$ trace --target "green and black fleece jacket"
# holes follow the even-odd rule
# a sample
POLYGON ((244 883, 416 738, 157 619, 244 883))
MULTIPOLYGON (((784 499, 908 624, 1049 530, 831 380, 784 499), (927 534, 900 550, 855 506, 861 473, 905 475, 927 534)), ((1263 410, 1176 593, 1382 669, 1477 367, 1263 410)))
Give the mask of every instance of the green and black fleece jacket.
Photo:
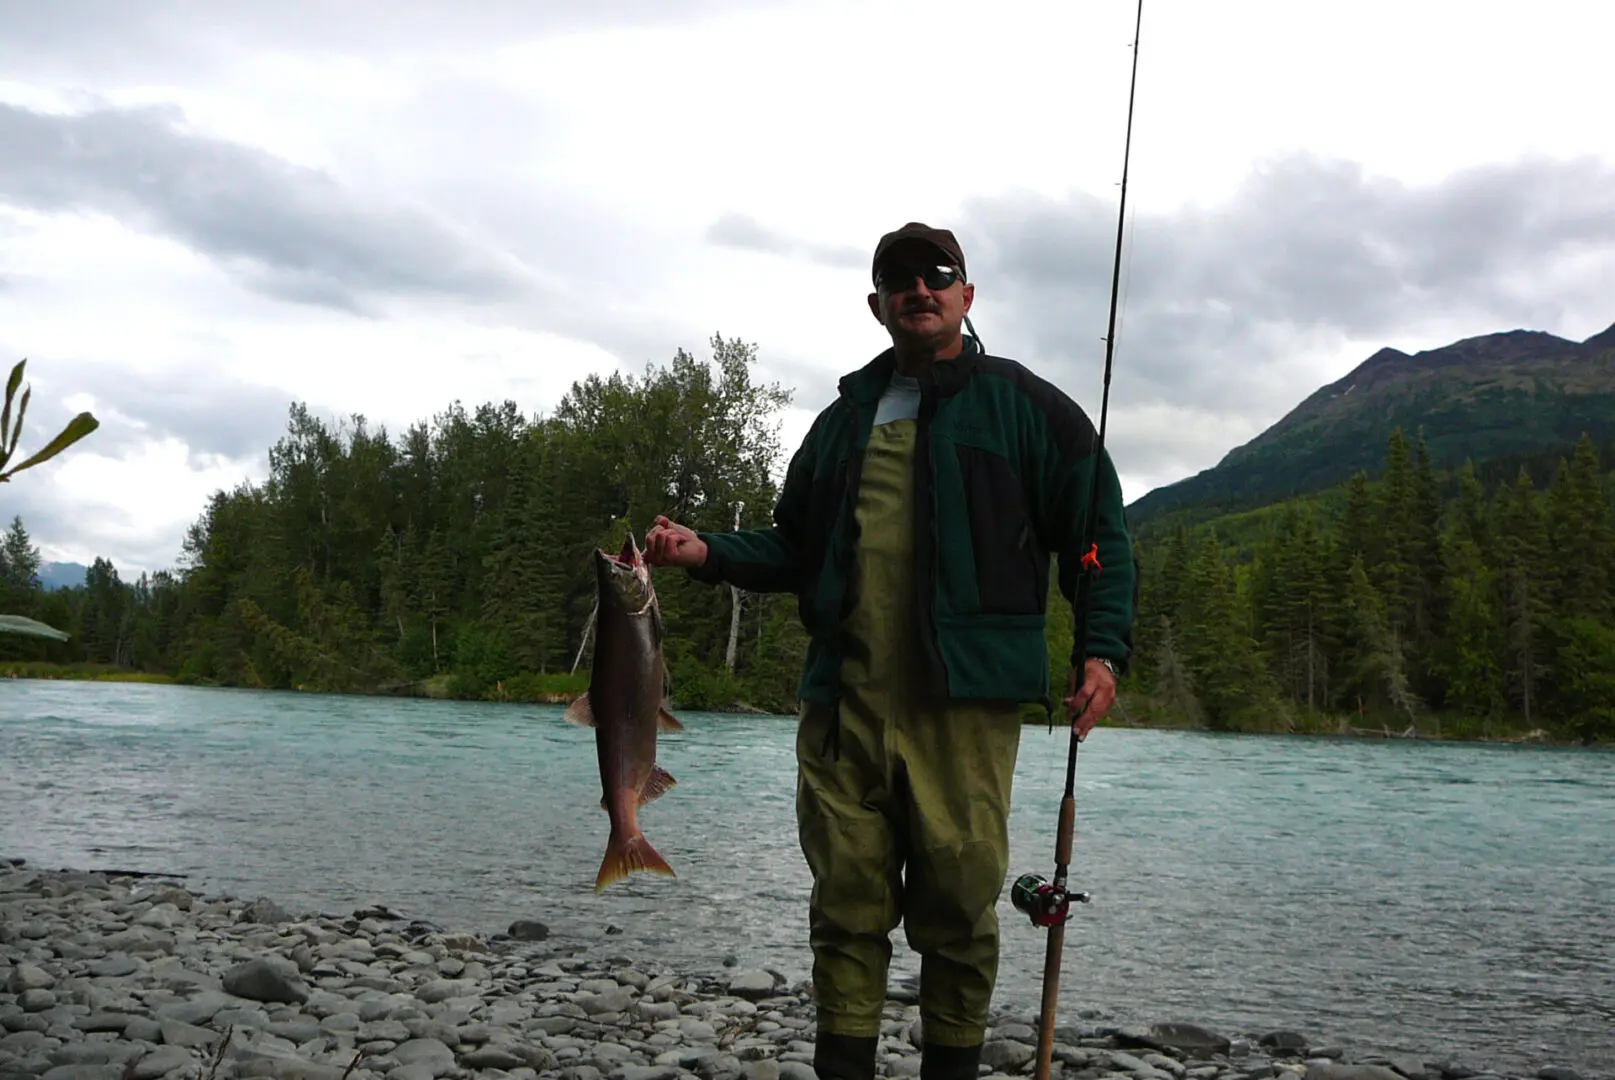
MULTIPOLYGON (((922 374, 915 463, 916 594, 928 692, 935 698, 1007 700, 1051 705, 1046 626, 1050 556, 1057 553, 1060 591, 1075 603, 1097 446, 1097 430, 1072 398, 1016 361, 985 353, 968 337, 960 357, 936 361, 922 374)), ((848 610, 860 465, 879 401, 894 371, 890 348, 840 380, 838 397, 819 414, 789 465, 770 528, 700 535, 710 551, 704 566, 689 572, 696 580, 758 592, 795 592, 810 645, 799 689, 801 699, 832 704, 838 699, 844 613, 848 610)), ((1092 584, 1085 655, 1110 659, 1123 672, 1131 659, 1139 575, 1114 466, 1105 452, 1100 458, 1095 540, 1100 569, 1092 584)))

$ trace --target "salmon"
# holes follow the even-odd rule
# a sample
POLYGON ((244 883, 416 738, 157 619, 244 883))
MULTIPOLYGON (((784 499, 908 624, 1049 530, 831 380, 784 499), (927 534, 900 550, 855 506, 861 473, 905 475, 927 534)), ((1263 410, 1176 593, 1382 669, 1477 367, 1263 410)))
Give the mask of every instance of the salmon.
POLYGON ((608 815, 610 830, 606 851, 596 879, 596 893, 640 870, 676 878, 676 873, 645 836, 639 825, 639 810, 674 786, 677 781, 656 762, 658 733, 683 731, 682 725, 666 708, 668 682, 662 647, 663 627, 649 568, 631 533, 616 556, 597 549, 595 556, 597 598, 596 633, 589 689, 565 710, 568 722, 594 728, 602 789, 601 807, 608 815))

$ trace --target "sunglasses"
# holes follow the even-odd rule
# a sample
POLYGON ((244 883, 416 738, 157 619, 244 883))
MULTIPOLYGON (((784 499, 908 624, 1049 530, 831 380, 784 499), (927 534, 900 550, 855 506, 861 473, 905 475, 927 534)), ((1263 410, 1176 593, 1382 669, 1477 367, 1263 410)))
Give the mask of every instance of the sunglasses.
POLYGON ((956 267, 937 265, 922 265, 893 264, 882 268, 877 277, 877 286, 893 293, 898 293, 912 289, 916 279, 921 279, 929 291, 943 291, 962 279, 962 275, 956 267))

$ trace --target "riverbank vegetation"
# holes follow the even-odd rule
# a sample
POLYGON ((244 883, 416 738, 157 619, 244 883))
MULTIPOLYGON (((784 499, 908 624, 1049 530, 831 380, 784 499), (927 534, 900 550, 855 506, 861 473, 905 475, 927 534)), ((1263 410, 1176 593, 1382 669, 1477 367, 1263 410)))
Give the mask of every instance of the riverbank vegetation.
MULTIPOLYGON (((38 584, 39 554, 19 518, 0 541, 0 583, 7 609, 70 631, 66 642, 0 635, 0 658, 17 674, 48 669, 146 673, 182 683, 514 701, 565 701, 587 685, 594 547, 616 550, 630 531, 641 538, 658 512, 707 531, 768 525, 785 457, 777 422, 791 394, 757 378, 754 346, 714 337, 708 362, 681 351, 666 365, 579 381, 548 416, 526 417, 514 403, 455 406, 393 438, 356 415, 332 427, 294 404, 284 436, 269 450, 267 479, 213 494, 187 533, 175 568, 125 581, 107 559, 96 559, 78 587, 46 591, 38 584)), ((1432 469, 1418 442, 1395 432, 1377 475, 1237 515, 1141 529, 1142 594, 1135 669, 1127 676, 1113 722, 1240 731, 1615 740, 1615 541, 1608 476, 1585 437, 1552 460, 1497 478, 1471 465, 1449 475, 1432 469)), ((668 572, 658 573, 675 707, 791 713, 805 645, 793 597, 708 588, 668 572)), ((1071 641, 1070 606, 1051 587, 1049 648, 1060 694, 1071 641)))

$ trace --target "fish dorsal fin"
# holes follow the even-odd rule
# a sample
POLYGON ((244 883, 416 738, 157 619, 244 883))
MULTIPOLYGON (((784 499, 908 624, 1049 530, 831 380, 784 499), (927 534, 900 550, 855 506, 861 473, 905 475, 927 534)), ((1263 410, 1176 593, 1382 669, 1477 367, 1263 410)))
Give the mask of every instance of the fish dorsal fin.
POLYGON ((639 806, 643 806, 657 798, 676 785, 676 781, 662 766, 656 765, 647 779, 639 798, 639 806))
POLYGON ((584 692, 569 705, 565 712, 564 717, 567 722, 580 726, 591 727, 596 725, 588 692, 584 692))
POLYGON ((659 707, 658 718, 658 729, 663 732, 682 732, 684 728, 680 721, 672 715, 665 704, 659 707))

